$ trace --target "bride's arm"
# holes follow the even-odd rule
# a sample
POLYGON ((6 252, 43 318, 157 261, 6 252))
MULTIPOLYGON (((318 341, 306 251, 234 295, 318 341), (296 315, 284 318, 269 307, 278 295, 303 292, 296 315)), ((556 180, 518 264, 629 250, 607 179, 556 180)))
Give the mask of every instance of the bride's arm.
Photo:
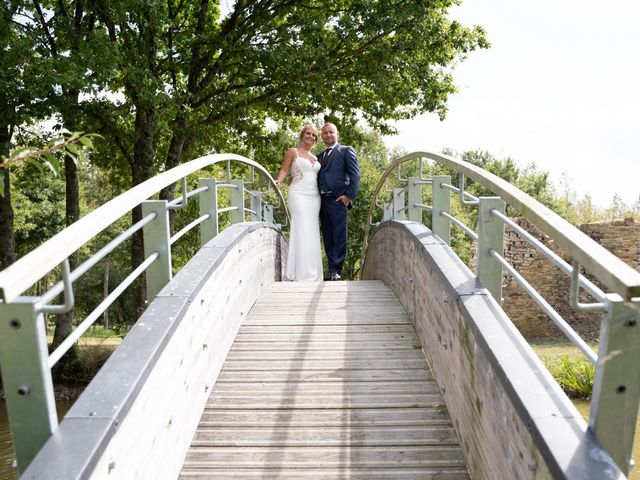
POLYGON ((283 159, 283 163, 276 180, 275 181, 276 185, 280 185, 284 180, 291 167, 292 163, 295 158, 296 152, 295 148, 289 148, 285 154, 283 159))

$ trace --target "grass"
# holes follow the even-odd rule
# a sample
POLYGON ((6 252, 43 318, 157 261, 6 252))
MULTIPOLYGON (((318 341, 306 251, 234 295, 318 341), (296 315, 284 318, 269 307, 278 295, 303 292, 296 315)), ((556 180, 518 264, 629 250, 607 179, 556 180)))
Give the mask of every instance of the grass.
MULTIPOLYGON (((577 347, 569 343, 534 342, 531 346, 535 352, 567 395, 572 398, 590 399, 595 375, 595 366, 590 363, 577 347)), ((594 343, 590 348, 594 349, 598 347, 594 343)))
MULTIPOLYGON (((78 341, 78 346, 91 345, 118 345, 121 343, 122 339, 117 333, 110 329, 106 329, 101 325, 92 325, 78 341)), ((54 327, 51 325, 47 327, 47 337, 49 345, 53 339, 53 333, 54 327)))

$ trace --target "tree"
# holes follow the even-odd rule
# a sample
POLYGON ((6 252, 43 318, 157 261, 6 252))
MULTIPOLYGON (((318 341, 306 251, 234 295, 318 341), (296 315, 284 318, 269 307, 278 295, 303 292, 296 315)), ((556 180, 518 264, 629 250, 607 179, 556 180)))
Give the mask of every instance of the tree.
MULTIPOLYGON (((355 124, 360 117, 380 131, 390 131, 386 121, 411 117, 420 112, 435 112, 444 117, 448 95, 455 91, 450 70, 472 50, 488 46, 481 27, 466 28, 445 16, 453 1, 391 0, 383 3, 376 0, 239 0, 223 15, 217 2, 129 1, 97 2, 44 0, 39 2, 14 2, 22 11, 10 10, 6 18, 21 24, 24 37, 33 38, 42 59, 55 60, 47 74, 49 90, 44 97, 58 100, 57 110, 70 122, 78 121, 75 112, 86 114, 84 129, 101 133, 113 148, 100 164, 122 169, 115 176, 135 185, 181 162, 186 152, 199 152, 237 144, 258 149, 271 134, 264 126, 267 119, 288 123, 294 118, 325 114, 341 125, 355 124), (91 90, 94 95, 77 96, 91 90)), ((132 242, 132 265, 137 265, 144 255, 139 235, 132 242)), ((144 287, 138 284, 136 297, 141 309, 144 302, 144 287)), ((174 187, 166 189, 161 196, 170 200, 174 187)), ((141 218, 137 209, 131 214, 134 222, 141 218)))
MULTIPOLYGON (((311 116, 320 112, 331 113, 346 123, 354 123, 359 115, 380 130, 389 130, 384 120, 408 118, 420 112, 433 111, 445 116, 447 96, 455 90, 448 68, 474 49, 488 46, 481 28, 468 29, 446 18, 446 12, 453 2, 426 2, 419 0, 381 2, 370 0, 355 1, 283 0, 236 1, 228 15, 222 15, 217 3, 204 0, 200 2, 112 2, 108 9, 102 4, 95 4, 98 21, 105 29, 115 55, 110 90, 123 92, 126 100, 113 108, 106 102, 92 105, 92 113, 128 162, 133 186, 149 178, 156 169, 170 168, 180 163, 187 149, 197 150, 204 145, 214 148, 234 140, 246 144, 266 135, 265 119, 286 120, 294 116, 311 116), (114 111, 130 117, 130 122, 114 117, 114 111)), ((138 265, 144 253, 138 237, 132 246, 132 263, 138 265)), ((137 294, 139 306, 143 304, 144 292, 140 286, 137 294)), ((167 189, 162 196, 171 199, 173 189, 167 189)), ((140 212, 134 211, 132 220, 137 221, 140 212)))

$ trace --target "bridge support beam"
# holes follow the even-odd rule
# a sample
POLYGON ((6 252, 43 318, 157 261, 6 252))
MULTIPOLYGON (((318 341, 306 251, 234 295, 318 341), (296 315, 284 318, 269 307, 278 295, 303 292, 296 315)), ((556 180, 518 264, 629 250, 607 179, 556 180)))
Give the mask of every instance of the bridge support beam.
POLYGON ((261 195, 259 191, 250 190, 250 203, 251 217, 251 221, 261 221, 261 204, 262 206, 261 195))
POLYGON ((500 304, 502 300, 502 267, 492 256, 490 252, 492 250, 501 255, 503 254, 504 242, 504 224, 490 213, 495 209, 500 213, 504 214, 506 206, 504 201, 499 197, 481 197, 479 206, 478 229, 477 257, 478 259, 477 270, 478 276, 483 285, 487 288, 495 300, 500 304))
POLYGON ((270 223, 274 224, 273 206, 272 206, 268 204, 264 204, 263 207, 263 217, 264 221, 270 223))
POLYGON ((423 183, 419 177, 409 177, 408 180, 407 190, 408 204, 408 219, 415 222, 422 223, 422 209, 416 205, 422 204, 422 191, 423 183))
POLYGON ((605 448, 622 471, 627 475, 629 471, 640 396, 640 305, 640 301, 626 303, 617 295, 607 294, 608 314, 602 319, 597 367, 592 396, 589 424, 601 444, 605 448))
POLYGON ((231 206, 236 207, 236 209, 231 211, 230 218, 232 224, 245 222, 244 191, 244 182, 241 180, 232 180, 228 183, 235 185, 235 187, 231 189, 230 197, 231 206))
POLYGON ((199 197, 200 215, 209 215, 208 219, 201 223, 200 228, 200 236, 201 246, 205 245, 219 233, 218 211, 217 204, 217 191, 216 180, 213 178, 201 178, 199 181, 199 187, 209 187, 206 191, 201 193, 199 197))
POLYGON ((0 336, 3 340, 0 350, 0 365, 2 369, 2 377, 19 472, 23 472, 57 427, 57 415, 52 380, 48 360, 48 351, 44 317, 37 309, 37 298, 21 297, 10 304, 0 304, 0 336))
POLYGON ((406 219, 405 206, 405 200, 404 196, 405 190, 404 188, 393 188, 393 220, 402 220, 406 219))
POLYGON ((448 175, 444 176, 433 176, 432 185, 432 231, 444 242, 450 246, 451 230, 451 221, 441 213, 451 214, 451 195, 450 191, 442 187, 442 184, 451 184, 451 177, 448 175))
POLYGON ((168 202, 165 200, 152 200, 141 203, 143 217, 153 213, 157 214, 156 218, 143 227, 144 245, 145 259, 157 252, 159 256, 149 267, 146 272, 147 299, 150 303, 165 285, 169 283, 172 277, 171 252, 169 231, 168 202))

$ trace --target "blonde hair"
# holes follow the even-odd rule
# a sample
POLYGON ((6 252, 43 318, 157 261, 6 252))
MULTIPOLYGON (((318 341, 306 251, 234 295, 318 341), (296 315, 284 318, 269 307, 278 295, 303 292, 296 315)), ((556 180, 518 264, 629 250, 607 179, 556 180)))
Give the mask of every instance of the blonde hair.
POLYGON ((316 142, 317 142, 318 137, 318 133, 317 129, 314 125, 310 124, 305 124, 302 129, 299 135, 299 139, 302 140, 305 134, 308 130, 312 130, 315 136, 316 142))

